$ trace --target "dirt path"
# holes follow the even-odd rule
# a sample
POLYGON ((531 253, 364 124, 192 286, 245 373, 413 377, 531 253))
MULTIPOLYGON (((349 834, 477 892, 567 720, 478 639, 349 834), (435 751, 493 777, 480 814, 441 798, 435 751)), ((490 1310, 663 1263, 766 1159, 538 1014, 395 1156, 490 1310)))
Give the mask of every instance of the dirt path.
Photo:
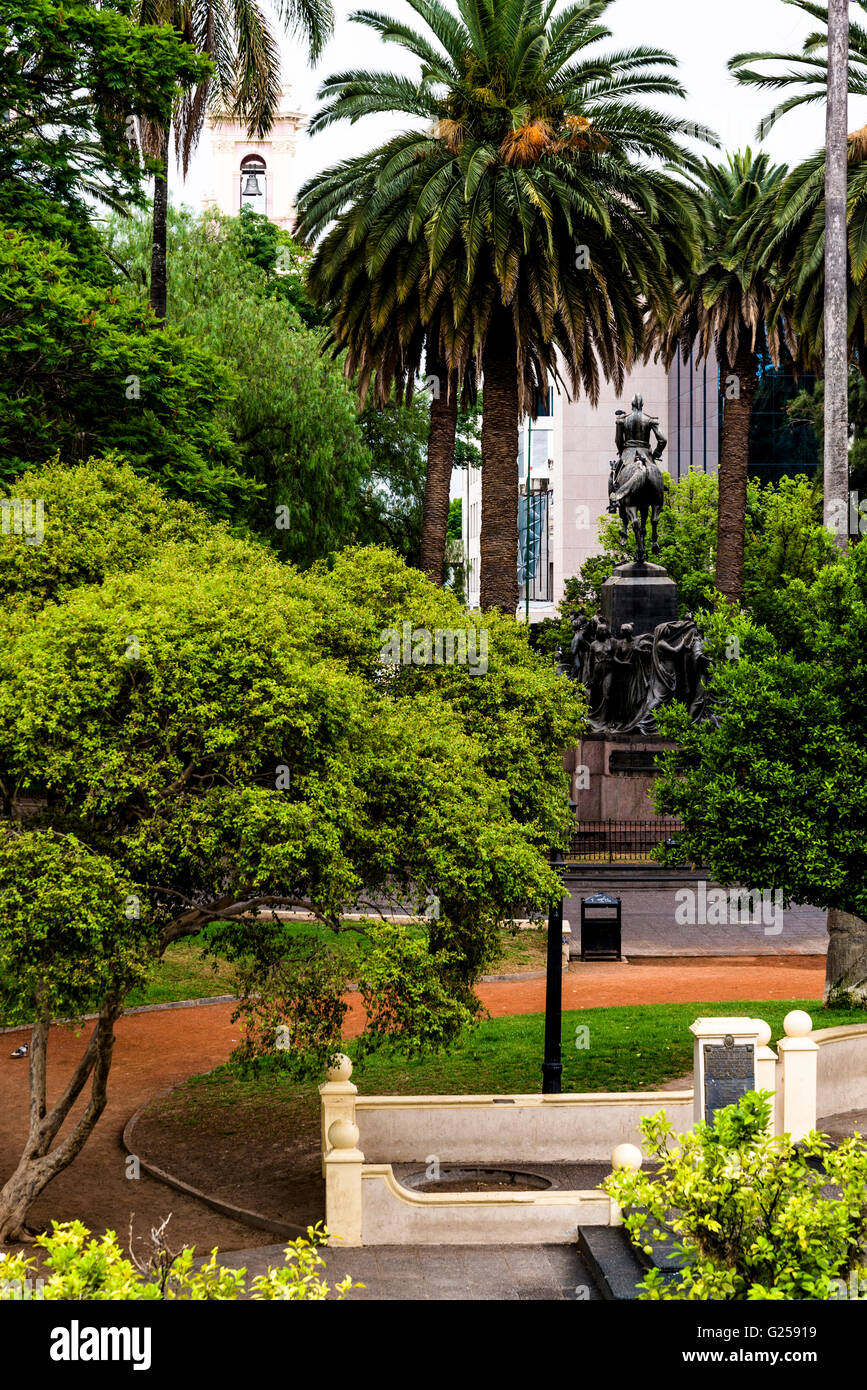
MULTIPOLYGON (((238 1039, 238 1026, 230 1023, 233 1005, 225 1002, 185 1009, 167 1009, 126 1016, 119 1020, 107 1109, 82 1154, 48 1189, 32 1211, 33 1225, 77 1217, 93 1230, 116 1229, 125 1241, 130 1214, 134 1212, 136 1233, 142 1234, 172 1211, 172 1241, 229 1250, 273 1244, 274 1236, 222 1217, 194 1199, 177 1194, 146 1176, 130 1180, 121 1135, 128 1118, 153 1095, 224 1062, 238 1039)), ((563 1008, 705 1000, 821 998, 824 968, 820 959, 801 956, 759 960, 703 959, 699 962, 654 959, 652 963, 574 965, 563 981, 563 1008)), ((28 1064, 8 1056, 28 1030, 0 1037, 0 1179, 10 1173, 20 1153, 26 1127, 28 1064)), ((494 1016, 544 1010, 545 980, 539 979, 480 984, 478 994, 494 1016)), ((55 1028, 49 1051, 49 1093, 58 1093, 83 1042, 69 1029, 55 1028)), ((350 999, 349 1037, 360 1031, 362 1016, 358 998, 350 999)))

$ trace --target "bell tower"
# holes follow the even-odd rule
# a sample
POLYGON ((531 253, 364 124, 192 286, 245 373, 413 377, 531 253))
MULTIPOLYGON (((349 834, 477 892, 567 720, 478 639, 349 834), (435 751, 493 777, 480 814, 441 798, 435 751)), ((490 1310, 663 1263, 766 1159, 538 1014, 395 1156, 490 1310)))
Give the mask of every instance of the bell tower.
POLYGON ((203 152, 207 161, 207 192, 202 199, 203 207, 214 206, 228 216, 236 216, 244 205, 265 216, 287 231, 291 231, 295 221, 295 210, 292 198, 291 166, 295 155, 298 134, 306 127, 306 116, 294 109, 290 86, 284 85, 280 105, 269 134, 261 139, 248 137, 244 126, 235 119, 213 114, 208 117, 203 152))

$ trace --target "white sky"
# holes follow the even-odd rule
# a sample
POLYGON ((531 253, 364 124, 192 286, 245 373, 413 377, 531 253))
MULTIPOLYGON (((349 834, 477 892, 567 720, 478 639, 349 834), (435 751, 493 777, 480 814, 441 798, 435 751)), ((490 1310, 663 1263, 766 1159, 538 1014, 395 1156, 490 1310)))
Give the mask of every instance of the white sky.
MULTIPOLYGON (((671 102, 672 108, 715 129, 727 149, 758 145, 754 134, 759 120, 772 107, 776 94, 737 86, 725 67, 729 56, 741 50, 797 51, 805 34, 815 27, 813 20, 782 0, 727 0, 723 6, 701 0, 614 0, 606 20, 614 35, 605 47, 658 46, 671 52, 679 59, 681 79, 689 94, 689 102, 671 102)), ((292 83, 295 107, 310 115, 315 110, 318 85, 325 76, 349 68, 399 69, 403 55, 395 45, 382 45, 371 31, 348 20, 352 11, 364 5, 416 21, 405 0, 334 0, 337 19, 334 36, 314 71, 307 64, 301 47, 286 40, 283 80, 292 83)), ((364 152, 404 125, 406 120, 382 117, 336 126, 316 137, 302 136, 291 170, 294 191, 309 177, 350 154, 364 152)), ((786 115, 763 143, 775 160, 793 164, 824 143, 824 107, 819 103, 786 115)), ((175 185, 178 197, 198 208, 204 188, 204 147, 182 190, 175 185)), ((850 99, 849 129, 867 123, 867 99, 850 99)), ((413 72, 412 60, 405 61, 402 70, 413 72)))

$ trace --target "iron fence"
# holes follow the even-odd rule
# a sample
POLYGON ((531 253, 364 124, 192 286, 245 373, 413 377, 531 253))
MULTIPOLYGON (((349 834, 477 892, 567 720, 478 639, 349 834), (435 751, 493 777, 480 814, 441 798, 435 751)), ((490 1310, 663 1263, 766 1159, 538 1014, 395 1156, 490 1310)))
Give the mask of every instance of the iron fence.
POLYGON ((683 830, 682 822, 674 819, 631 821, 610 819, 602 821, 580 821, 572 837, 570 859, 575 862, 630 862, 651 860, 651 851, 665 842, 675 846, 683 830))

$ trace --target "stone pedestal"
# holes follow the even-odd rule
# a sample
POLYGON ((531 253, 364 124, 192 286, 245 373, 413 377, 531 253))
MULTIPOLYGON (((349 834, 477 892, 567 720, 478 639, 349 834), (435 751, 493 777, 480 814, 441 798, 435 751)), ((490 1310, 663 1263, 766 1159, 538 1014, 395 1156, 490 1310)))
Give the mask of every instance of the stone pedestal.
POLYGON ((584 738, 574 753, 567 755, 566 768, 572 775, 572 798, 576 805, 577 821, 662 821, 667 818, 658 815, 650 799, 650 790, 657 776, 652 764, 656 754, 674 745, 659 738, 640 736, 591 735, 584 738))
POLYGON ((622 623, 633 623, 635 635, 652 632, 658 624, 676 620, 678 616, 677 587, 663 567, 647 562, 640 564, 634 562, 617 566, 612 575, 603 584, 601 590, 601 611, 615 637, 619 636, 622 623))

